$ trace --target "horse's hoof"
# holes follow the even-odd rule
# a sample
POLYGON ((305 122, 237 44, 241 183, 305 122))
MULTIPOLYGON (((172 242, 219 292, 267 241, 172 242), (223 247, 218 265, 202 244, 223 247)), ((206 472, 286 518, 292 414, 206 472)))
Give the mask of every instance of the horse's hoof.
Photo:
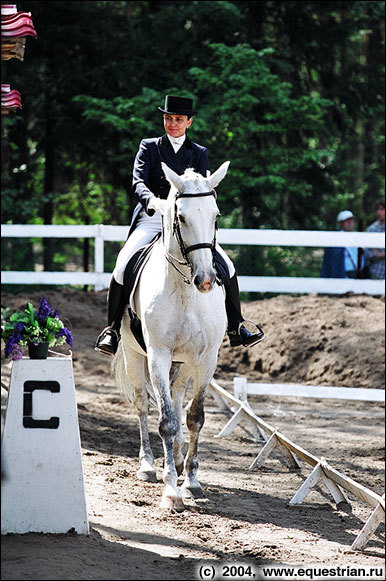
POLYGON ((181 493, 183 498, 188 499, 195 499, 202 498, 204 495, 203 491, 201 487, 187 487, 182 486, 181 489, 181 493))
POLYGON ((157 482, 157 478, 156 473, 153 469, 153 471, 149 470, 140 470, 140 468, 137 472, 137 478, 142 481, 155 483, 157 482))
POLYGON ((173 497, 163 496, 160 503, 160 508, 168 510, 173 510, 178 512, 182 512, 185 508, 183 501, 181 497, 173 497))

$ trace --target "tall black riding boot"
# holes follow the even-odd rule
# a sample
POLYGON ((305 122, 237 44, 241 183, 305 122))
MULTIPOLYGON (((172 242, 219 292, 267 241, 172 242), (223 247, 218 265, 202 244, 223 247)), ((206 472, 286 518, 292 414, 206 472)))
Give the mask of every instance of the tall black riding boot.
POLYGON ((226 294, 225 300, 225 304, 228 321, 228 334, 231 346, 237 346, 241 345, 246 346, 251 346, 256 344, 265 338, 265 334, 259 325, 250 321, 254 325, 255 325, 258 331, 257 333, 252 333, 242 324, 245 320, 241 313, 241 308, 238 282, 236 274, 231 278, 224 280, 224 286, 226 294))
POLYGON ((108 302, 108 325, 101 333, 97 339, 94 349, 103 354, 112 356, 116 353, 120 336, 119 332, 124 309, 125 307, 125 300, 124 287, 115 281, 116 280, 112 277, 110 284, 107 300, 108 302))

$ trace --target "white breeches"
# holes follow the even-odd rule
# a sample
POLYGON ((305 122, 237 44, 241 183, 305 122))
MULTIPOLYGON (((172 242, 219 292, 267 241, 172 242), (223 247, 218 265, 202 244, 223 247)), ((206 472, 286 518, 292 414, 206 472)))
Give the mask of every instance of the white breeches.
MULTIPOLYGON (((161 232, 162 226, 161 215, 157 212, 152 216, 148 216, 143 208, 140 213, 136 228, 128 238, 125 244, 119 252, 113 274, 114 279, 120 284, 123 285, 124 272, 129 260, 135 253, 140 248, 145 245, 150 243, 156 234, 161 232)), ((235 273, 234 265, 222 248, 216 243, 216 249, 222 256, 226 263, 229 271, 230 277, 233 277, 235 273)))

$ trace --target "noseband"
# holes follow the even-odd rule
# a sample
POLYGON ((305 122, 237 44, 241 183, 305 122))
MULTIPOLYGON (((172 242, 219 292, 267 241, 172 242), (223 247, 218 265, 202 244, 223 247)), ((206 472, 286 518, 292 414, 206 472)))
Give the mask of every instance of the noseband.
POLYGON ((211 250, 213 259, 214 259, 216 243, 216 237, 217 221, 215 228, 214 235, 212 243, 199 243, 186 247, 181 234, 180 223, 177 214, 177 200, 181 198, 192 198, 212 196, 217 200, 217 195, 214 189, 212 191, 191 194, 187 193, 177 193, 175 199, 174 217, 173 226, 173 234, 176 238, 182 255, 185 260, 181 261, 166 251, 166 258, 171 265, 181 274, 185 283, 191 284, 192 280, 191 281, 192 269, 193 267, 188 255, 191 252, 200 249, 208 248, 211 250), (176 266, 175 262, 182 266, 187 266, 190 270, 190 279, 188 279, 180 269, 176 266))

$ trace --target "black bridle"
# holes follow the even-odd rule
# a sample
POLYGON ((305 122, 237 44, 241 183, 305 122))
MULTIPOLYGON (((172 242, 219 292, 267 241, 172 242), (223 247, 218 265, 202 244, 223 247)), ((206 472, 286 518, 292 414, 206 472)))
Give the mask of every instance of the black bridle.
POLYGON ((212 196, 217 200, 217 195, 214 189, 210 191, 199 193, 177 193, 175 199, 174 213, 173 230, 173 234, 177 241, 184 260, 182 261, 172 255, 167 250, 165 256, 168 261, 181 275, 185 283, 190 284, 192 283, 191 277, 193 267, 188 255, 191 252, 199 249, 210 248, 212 255, 214 261, 216 242, 216 237, 217 221, 215 225, 214 235, 212 243, 199 243, 186 247, 181 234, 180 223, 177 213, 177 200, 181 198, 192 198, 212 196), (187 266, 190 270, 190 279, 188 279, 182 271, 176 266, 175 261, 181 266, 187 266))

